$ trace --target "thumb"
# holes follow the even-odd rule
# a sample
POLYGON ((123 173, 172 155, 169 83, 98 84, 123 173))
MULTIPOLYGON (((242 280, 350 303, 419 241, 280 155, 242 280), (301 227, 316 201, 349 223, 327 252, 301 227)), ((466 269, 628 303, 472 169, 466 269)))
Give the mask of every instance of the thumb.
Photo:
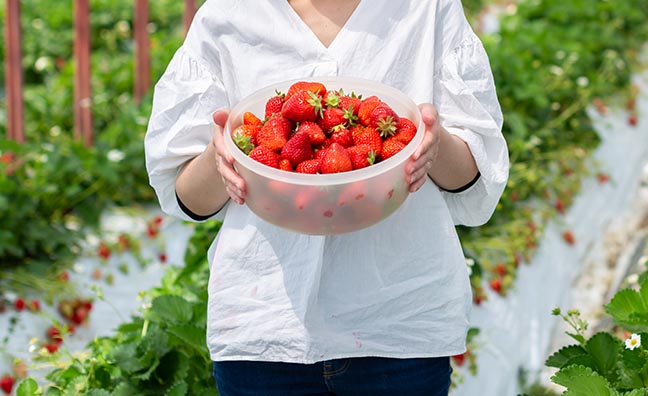
POLYGON ((438 114, 435 108, 432 104, 428 103, 424 103, 418 106, 424 123, 428 126, 432 126, 437 120, 438 114))
POLYGON ((221 127, 224 127, 226 123, 229 116, 229 109, 221 109, 223 110, 218 110, 213 113, 212 116, 214 122, 221 127))

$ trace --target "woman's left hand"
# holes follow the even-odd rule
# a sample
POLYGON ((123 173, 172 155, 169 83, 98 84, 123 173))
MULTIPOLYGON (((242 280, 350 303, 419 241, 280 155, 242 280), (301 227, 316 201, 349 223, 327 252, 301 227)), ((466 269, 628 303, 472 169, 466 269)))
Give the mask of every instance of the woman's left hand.
POLYGON ((432 104, 425 103, 418 106, 424 123, 425 129, 423 140, 410 159, 410 163, 406 166, 407 178, 410 192, 415 192, 424 184, 428 176, 428 172, 433 166, 438 154, 442 129, 438 117, 438 113, 436 109, 432 104))

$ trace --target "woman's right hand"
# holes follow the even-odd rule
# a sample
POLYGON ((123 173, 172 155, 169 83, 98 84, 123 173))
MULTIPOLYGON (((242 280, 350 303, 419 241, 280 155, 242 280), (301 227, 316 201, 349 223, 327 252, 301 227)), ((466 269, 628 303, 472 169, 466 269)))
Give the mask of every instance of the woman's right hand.
POLYGON ((226 191, 230 198, 239 204, 245 203, 246 185, 245 181, 234 168, 234 159, 224 142, 224 127, 229 116, 229 110, 217 110, 212 116, 215 123, 215 130, 212 140, 212 144, 215 151, 215 158, 217 165, 217 169, 225 186, 226 191))

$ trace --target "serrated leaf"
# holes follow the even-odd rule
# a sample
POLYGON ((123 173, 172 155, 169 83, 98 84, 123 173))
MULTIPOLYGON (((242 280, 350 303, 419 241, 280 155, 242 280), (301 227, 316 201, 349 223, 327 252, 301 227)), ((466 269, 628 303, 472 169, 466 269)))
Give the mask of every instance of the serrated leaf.
POLYGON ((177 325, 169 327, 167 331, 195 350, 198 354, 204 355, 208 353, 206 342, 205 328, 191 325, 177 325))
POLYGON ((559 370, 551 379, 554 383, 565 387, 568 389, 564 392, 564 396, 615 396, 618 392, 613 392, 607 380, 589 368, 588 367, 572 365, 559 370))
POLYGON ((617 292, 609 303, 604 306, 606 312, 616 319, 621 321, 629 319, 633 313, 641 312, 645 312, 646 308, 641 295, 637 291, 630 289, 624 289, 617 292))
POLYGON ((589 354, 593 359, 596 365, 597 371, 611 382, 615 382, 617 378, 616 369, 616 365, 618 353, 620 352, 621 346, 620 342, 608 333, 604 332, 599 332, 590 338, 585 346, 585 347, 589 354))
POLYGON ((571 345, 562 348, 553 354, 545 361, 545 365, 549 367, 561 368, 571 359, 577 356, 586 355, 587 353, 583 347, 579 345, 571 345))
POLYGON ((27 378, 22 380, 18 386, 16 390, 16 396, 31 396, 35 395, 39 388, 37 382, 32 378, 27 378))
POLYGON ((641 389, 635 389, 629 392, 623 393, 622 396, 648 396, 648 388, 643 388, 641 389))
POLYGON ((170 323, 186 323, 191 321, 192 315, 192 308, 191 303, 179 296, 175 295, 162 295, 155 298, 152 302, 152 312, 156 313, 161 319, 170 323))
POLYGON ((125 382, 120 382, 115 388, 111 394, 111 396, 134 396, 138 395, 137 390, 130 385, 129 383, 125 382))
POLYGON ((183 381, 182 381, 175 384, 169 388, 165 395, 166 396, 186 396, 188 388, 187 384, 183 381))

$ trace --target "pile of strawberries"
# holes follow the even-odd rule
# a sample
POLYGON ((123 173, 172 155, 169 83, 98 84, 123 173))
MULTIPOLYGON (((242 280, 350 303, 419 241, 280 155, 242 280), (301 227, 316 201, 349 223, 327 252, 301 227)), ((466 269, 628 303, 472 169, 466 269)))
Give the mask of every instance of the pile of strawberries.
POLYGON ((376 96, 362 97, 354 93, 345 94, 343 90, 329 90, 320 82, 300 81, 291 85, 285 94, 278 92, 267 100, 263 121, 250 111, 243 115, 243 123, 232 131, 232 139, 239 148, 252 159, 271 167, 292 172, 312 174, 324 174, 344 172, 363 168, 388 159, 403 149, 415 136, 418 128, 409 118, 401 117, 386 103, 376 96))

